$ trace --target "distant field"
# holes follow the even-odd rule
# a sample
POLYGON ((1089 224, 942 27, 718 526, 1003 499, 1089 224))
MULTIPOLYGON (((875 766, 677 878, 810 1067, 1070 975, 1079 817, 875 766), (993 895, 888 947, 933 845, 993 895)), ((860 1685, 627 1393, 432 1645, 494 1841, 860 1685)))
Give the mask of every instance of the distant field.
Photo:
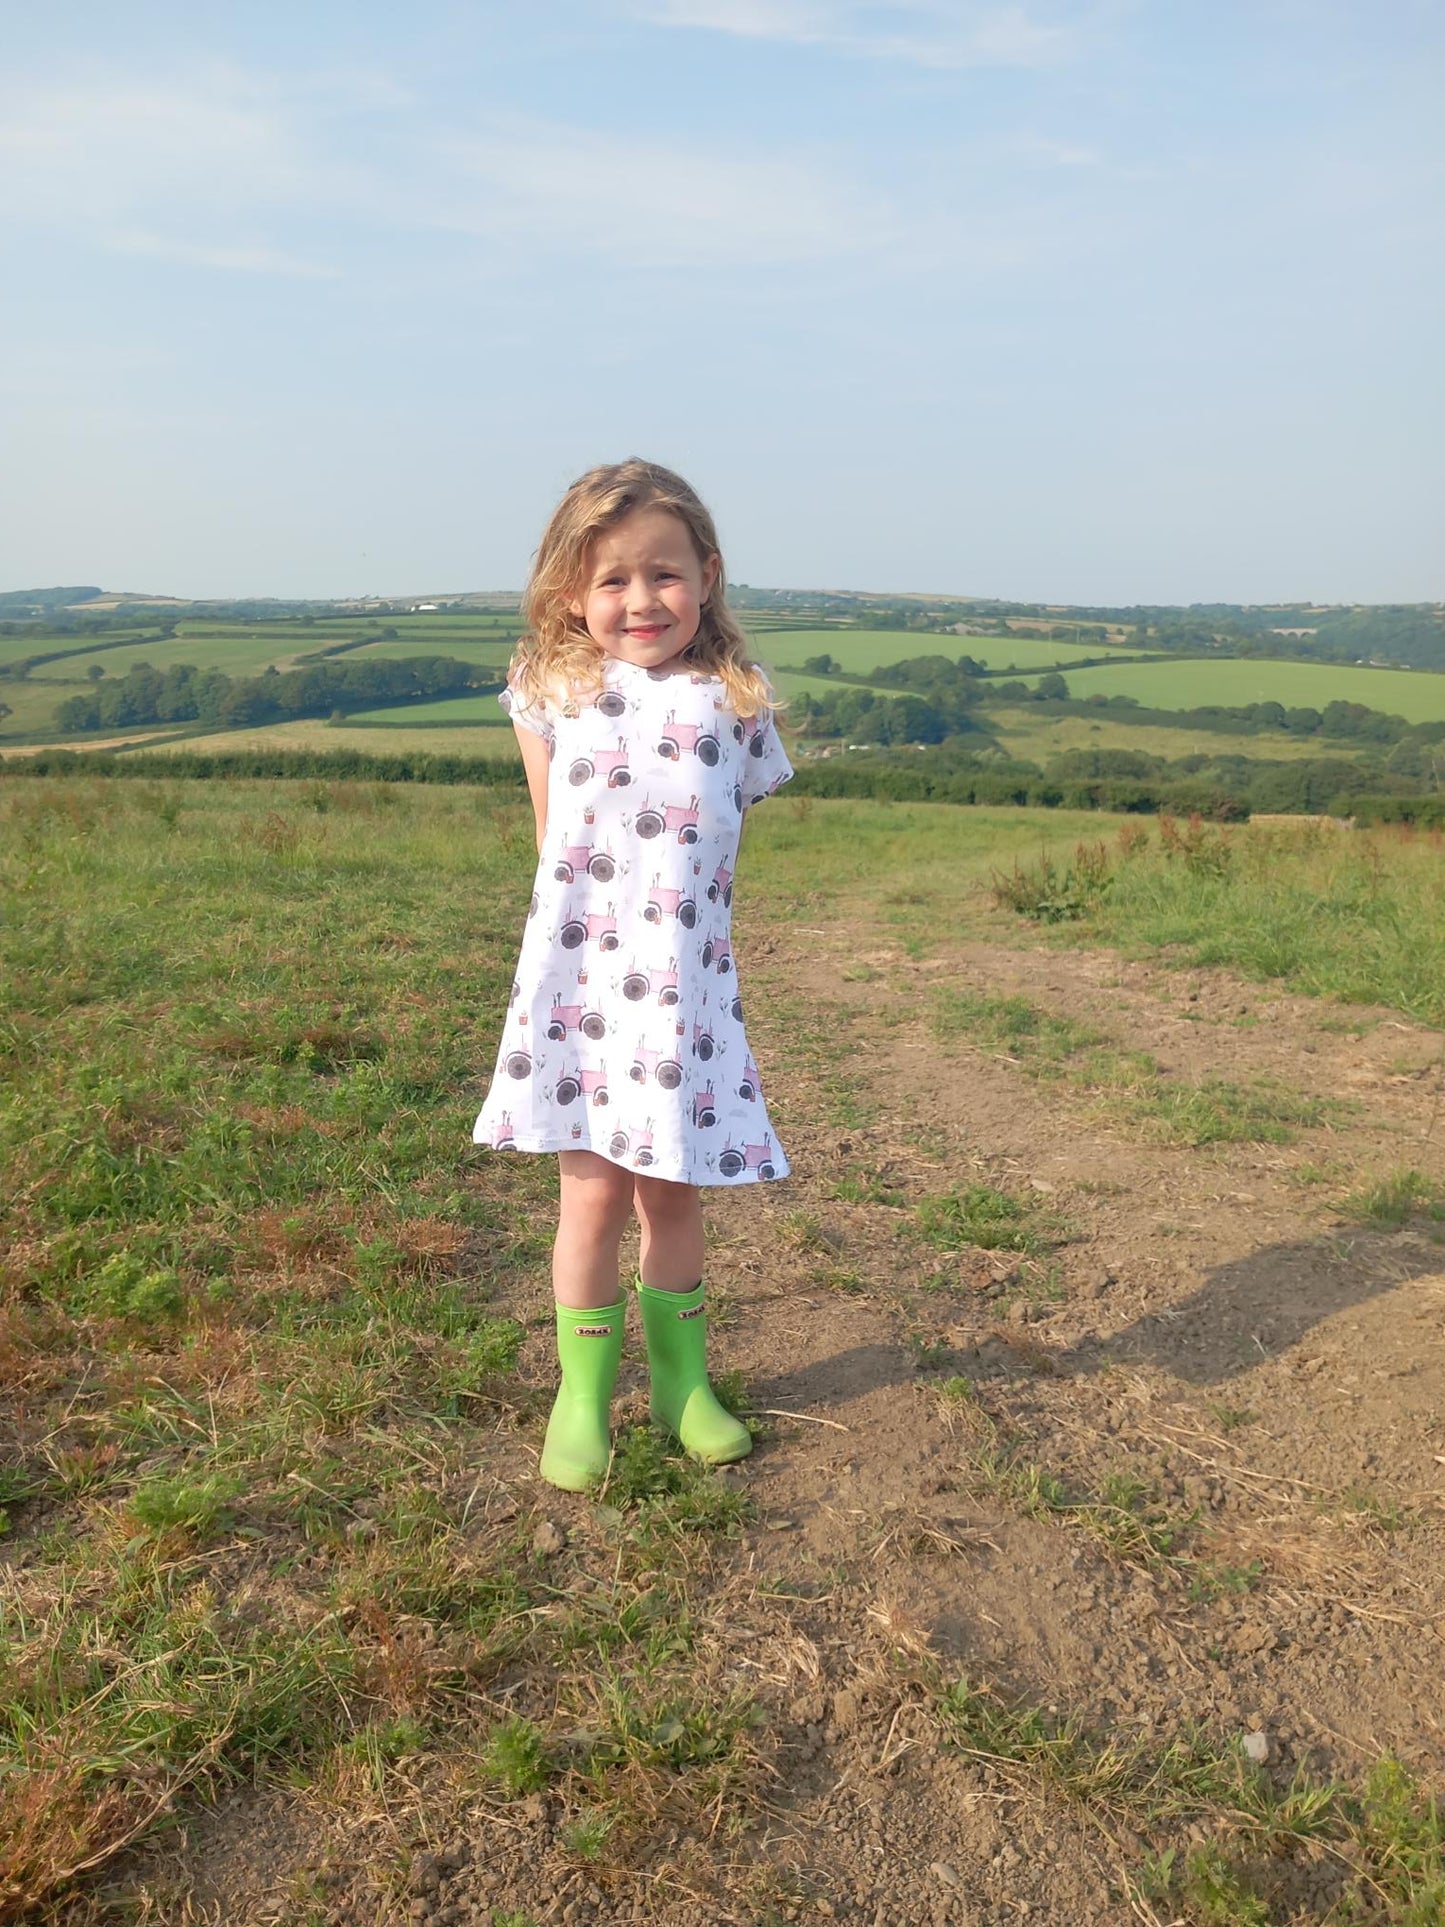
MULTIPOLYGON (((68 641, 63 638, 38 639, 32 636, 6 635, 0 637, 0 664, 7 664, 54 649, 80 645, 86 638, 73 638, 68 641)), ((132 631, 128 629, 118 631, 118 638, 130 635, 132 631)), ((136 632, 142 631, 147 625, 136 624, 136 632)))
POLYGON ((1355 702, 1384 713, 1402 716, 1413 722, 1445 720, 1445 674, 1281 661, 1223 659, 1112 665, 1073 672, 1068 677, 1070 696, 1125 694, 1152 708, 1181 709, 1210 704, 1237 706, 1263 701, 1322 708, 1332 700, 1355 702))
POLYGON ((412 638, 381 641, 330 660, 344 662, 381 658, 398 659, 424 654, 440 655, 502 672, 509 660, 514 646, 511 636, 506 634, 493 637, 458 636, 441 638, 421 644, 412 638))
POLYGON ((1349 744, 1295 737, 1279 730, 1258 735, 1220 733, 1195 729, 1131 724, 1110 720, 1107 712, 1097 721, 1081 716, 1048 717, 1035 715, 1028 706, 981 710, 980 717, 999 743, 1015 757, 1043 764, 1056 754, 1079 749, 1131 750, 1172 760, 1197 753, 1213 756, 1238 756, 1270 760, 1294 760, 1351 754, 1349 744))
MULTIPOLYGON (((182 621, 174 638, 125 641, 113 647, 95 648, 42 665, 26 680, 0 683, 0 697, 14 712, 0 724, 0 753, 55 734, 54 712, 62 700, 92 687, 87 673, 92 663, 105 671, 105 681, 122 679, 135 664, 146 663, 161 671, 182 662, 240 677, 259 674, 272 665, 284 670, 295 666, 297 657, 345 642, 376 638, 328 660, 346 662, 376 656, 393 659, 419 655, 445 655, 501 674, 508 660, 519 625, 516 615, 488 613, 453 617, 395 617, 382 624, 359 618, 318 621, 312 624, 182 621), (381 639, 380 628, 395 628, 396 637, 381 639)), ((0 663, 79 644, 84 639, 38 638, 0 637, 0 663)))
POLYGON ((0 750, 10 741, 20 742, 29 736, 53 733, 54 713, 58 703, 77 693, 74 685, 58 683, 48 678, 44 680, 0 681, 0 699, 14 712, 0 723, 0 750))
POLYGON ((435 722, 471 723, 476 726, 498 725, 510 729, 510 724, 494 693, 439 700, 435 702, 403 705, 353 713, 348 721, 374 724, 391 728, 435 722))
POLYGON ((1082 645, 1042 638, 923 634, 903 631, 769 630, 760 628, 750 632, 756 655, 767 665, 783 664, 798 667, 809 657, 827 653, 849 674, 862 675, 879 666, 928 655, 943 655, 953 661, 966 654, 994 669, 1042 670, 1093 658, 1107 652, 1105 645, 1082 645))
MULTIPOLYGON (((97 647, 44 666, 39 675, 84 683, 91 663, 100 665, 109 677, 123 676, 138 661, 162 668, 184 662, 238 676, 257 674, 272 664, 285 669, 299 657, 344 642, 375 637, 374 652, 391 657, 422 654, 505 660, 518 627, 516 616, 486 614, 452 618, 392 618, 383 623, 361 618, 319 621, 310 625, 296 623, 182 622, 174 638, 140 640, 115 647, 97 647), (395 639, 381 639, 383 627, 397 630, 395 639)), ((85 639, 0 637, 0 662, 78 645, 85 639)))
POLYGON ((520 771, 520 761, 511 727, 493 728, 465 725, 452 728, 358 727, 333 725, 319 718, 145 745, 158 750, 220 754, 249 749, 357 750, 372 756, 424 752, 429 754, 516 759, 520 771))

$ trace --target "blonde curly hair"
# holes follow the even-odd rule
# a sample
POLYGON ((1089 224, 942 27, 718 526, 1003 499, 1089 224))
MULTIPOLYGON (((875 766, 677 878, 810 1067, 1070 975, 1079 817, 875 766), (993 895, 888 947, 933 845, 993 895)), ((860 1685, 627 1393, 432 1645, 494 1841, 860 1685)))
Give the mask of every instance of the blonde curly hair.
POLYGON ((686 526, 700 564, 717 555, 717 575, 703 603, 697 632, 678 660, 699 673, 716 675, 724 685, 729 706, 740 718, 769 713, 778 706, 762 673, 749 655, 745 634, 726 605, 724 572, 713 518, 693 489, 677 474, 657 464, 634 458, 589 470, 570 486, 550 518, 541 540, 523 602, 527 633, 520 639, 509 668, 508 684, 526 704, 549 697, 555 702, 586 701, 601 692, 605 657, 570 604, 580 597, 596 538, 638 510, 660 509, 678 517, 686 526))

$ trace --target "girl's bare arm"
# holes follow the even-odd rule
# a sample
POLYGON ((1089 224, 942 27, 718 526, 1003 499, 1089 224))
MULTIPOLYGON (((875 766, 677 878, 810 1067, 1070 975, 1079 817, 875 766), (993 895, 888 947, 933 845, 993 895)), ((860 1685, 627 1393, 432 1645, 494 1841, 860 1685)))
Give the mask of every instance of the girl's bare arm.
POLYGON ((514 723, 514 729, 520 749, 534 813, 536 845, 540 853, 546 828, 547 812, 548 777, 550 760, 548 743, 540 734, 514 723))

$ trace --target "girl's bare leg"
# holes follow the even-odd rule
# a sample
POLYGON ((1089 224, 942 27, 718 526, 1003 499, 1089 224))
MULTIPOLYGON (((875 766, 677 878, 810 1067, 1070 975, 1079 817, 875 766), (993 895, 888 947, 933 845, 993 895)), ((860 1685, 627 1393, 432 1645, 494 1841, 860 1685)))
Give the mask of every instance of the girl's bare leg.
POLYGON ((560 1152, 560 1210, 552 1264, 554 1295, 558 1304, 575 1309, 594 1309, 614 1305, 621 1296, 619 1277, 619 1245, 633 1205, 633 1176, 627 1170, 592 1152, 560 1152))
POLYGON ((691 1291, 703 1278, 705 1246, 700 1190, 698 1186, 638 1175, 631 1181, 641 1230, 640 1270, 643 1282, 656 1290, 691 1291))

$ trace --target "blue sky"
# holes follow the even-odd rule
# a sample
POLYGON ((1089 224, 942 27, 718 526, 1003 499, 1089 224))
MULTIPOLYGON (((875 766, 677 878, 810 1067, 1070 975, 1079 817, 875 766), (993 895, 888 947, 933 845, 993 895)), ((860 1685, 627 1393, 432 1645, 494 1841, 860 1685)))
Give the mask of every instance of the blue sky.
POLYGON ((682 469, 714 507, 733 579, 770 585, 931 591, 1082 602, 1320 599, 1412 600, 1445 595, 1445 11, 1436 0, 905 0, 564 0, 504 5, 482 0, 135 0, 6 8, 0 113, 0 589, 69 581, 183 594, 335 595, 517 586, 558 492, 590 463, 640 452, 682 469))

